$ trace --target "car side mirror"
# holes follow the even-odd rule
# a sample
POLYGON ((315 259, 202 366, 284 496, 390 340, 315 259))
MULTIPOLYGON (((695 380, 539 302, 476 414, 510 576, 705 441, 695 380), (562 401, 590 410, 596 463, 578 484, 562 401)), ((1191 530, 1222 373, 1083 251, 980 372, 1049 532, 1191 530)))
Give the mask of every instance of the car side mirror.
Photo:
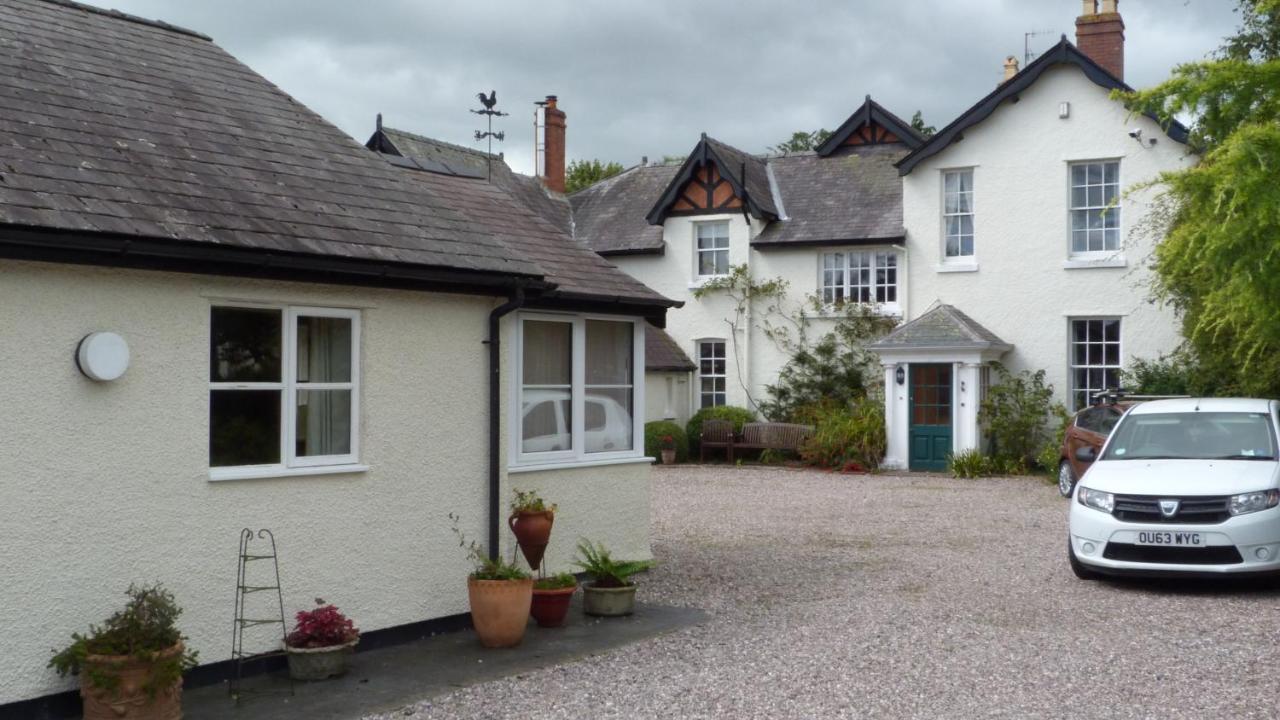
POLYGON ((1096 460, 1096 451, 1094 447, 1090 446, 1084 446, 1079 448, 1075 452, 1075 459, 1080 462, 1091 463, 1096 460))

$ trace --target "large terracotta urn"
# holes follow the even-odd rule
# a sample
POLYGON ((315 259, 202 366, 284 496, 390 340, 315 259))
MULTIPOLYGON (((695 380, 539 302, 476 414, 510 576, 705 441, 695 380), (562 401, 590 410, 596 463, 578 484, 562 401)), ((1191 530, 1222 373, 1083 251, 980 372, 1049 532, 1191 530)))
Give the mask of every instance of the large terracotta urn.
POLYGON ((533 578, 517 580, 480 580, 468 578, 468 589, 473 626, 483 646, 493 648, 513 647, 521 643, 529 620, 532 598, 533 578))
POLYGON ((80 676, 84 720, 181 720, 182 677, 178 675, 168 686, 156 689, 154 693, 147 692, 158 667, 181 658, 184 646, 180 642, 169 649, 158 652, 148 661, 130 656, 88 655, 84 660, 80 676), (119 680, 114 690, 95 686, 90 678, 95 675, 104 675, 119 680))
POLYGON ((550 510, 541 511, 519 511, 512 513, 508 520, 510 528, 515 535, 519 546, 530 567, 535 571, 539 568, 547 546, 554 519, 554 512, 550 510))

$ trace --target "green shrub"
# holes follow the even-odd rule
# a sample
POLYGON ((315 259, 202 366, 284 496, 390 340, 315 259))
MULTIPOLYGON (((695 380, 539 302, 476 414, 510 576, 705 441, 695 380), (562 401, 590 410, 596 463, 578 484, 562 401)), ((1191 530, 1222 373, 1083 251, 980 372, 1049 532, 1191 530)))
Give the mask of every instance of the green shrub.
POLYGON ((1052 438, 1042 448, 1037 457, 1037 463, 1041 470, 1056 478, 1057 471, 1060 459, 1065 434, 1071 422, 1071 417, 1064 413, 1052 438))
POLYGON ((1053 434, 1050 428, 1068 416, 1064 407, 1053 401, 1054 387, 1044 382, 1045 373, 1042 369, 1033 373, 1026 371, 1014 375, 997 363, 994 367, 999 379, 989 389, 981 404, 979 418, 987 432, 993 450, 989 455, 1019 460, 1023 469, 1038 463, 1038 459, 1053 434))
POLYGON ((591 576, 597 588, 624 587, 634 584, 629 580, 633 575, 651 568, 655 565, 655 561, 628 561, 614 560, 609 550, 601 543, 592 544, 589 540, 581 539, 577 548, 579 557, 572 563, 591 576))
POLYGON ((658 458, 662 449, 662 437, 671 436, 675 444, 676 462, 687 462, 689 457, 689 444, 687 435, 677 422, 665 420, 647 422, 644 427, 644 451, 646 456, 658 458))
POLYGON ((868 471, 875 470, 884 456, 887 444, 882 403, 869 398, 850 408, 817 406, 808 409, 801 415, 815 424, 815 433, 801 446, 800 457, 806 464, 835 469, 868 471))
POLYGON ((733 406, 717 406, 698 410, 691 418, 686 426, 688 452, 697 453, 700 447, 699 440, 703 422, 709 419, 727 420, 733 422, 735 432, 741 432, 743 425, 748 422, 753 422, 757 419, 754 413, 749 409, 733 406))
POLYGON ((948 471, 956 478, 972 478, 1013 475, 1024 475, 1028 473, 1028 466, 1024 459, 1010 456, 989 456, 976 449, 972 449, 948 456, 948 471))

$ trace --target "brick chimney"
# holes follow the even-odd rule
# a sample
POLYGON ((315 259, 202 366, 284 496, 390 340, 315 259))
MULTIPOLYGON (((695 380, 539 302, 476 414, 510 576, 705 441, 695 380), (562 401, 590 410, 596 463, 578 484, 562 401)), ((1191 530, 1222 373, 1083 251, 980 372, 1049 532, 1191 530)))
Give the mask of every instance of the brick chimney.
POLYGON ((1124 23, 1118 11, 1118 0, 1083 0, 1082 15, 1076 19, 1077 46, 1083 53, 1121 80, 1124 80, 1124 23))
POLYGON ((545 100, 544 161, 543 183, 550 190, 561 193, 565 193, 566 169, 565 157, 566 114, 557 107, 557 96, 547 95, 545 100))

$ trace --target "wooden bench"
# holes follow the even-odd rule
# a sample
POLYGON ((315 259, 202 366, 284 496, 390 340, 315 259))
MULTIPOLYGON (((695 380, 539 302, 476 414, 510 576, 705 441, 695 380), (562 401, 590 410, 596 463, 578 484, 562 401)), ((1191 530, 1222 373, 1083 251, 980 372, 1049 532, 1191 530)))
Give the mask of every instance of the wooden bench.
POLYGON ((717 449, 725 448, 728 462, 733 462, 736 449, 757 449, 791 451, 798 451, 803 444, 812 434, 814 430, 813 426, 784 423, 748 423, 744 425, 741 435, 735 435, 732 422, 723 420, 709 420, 704 423, 700 436, 700 461, 705 462, 707 448, 717 449))

